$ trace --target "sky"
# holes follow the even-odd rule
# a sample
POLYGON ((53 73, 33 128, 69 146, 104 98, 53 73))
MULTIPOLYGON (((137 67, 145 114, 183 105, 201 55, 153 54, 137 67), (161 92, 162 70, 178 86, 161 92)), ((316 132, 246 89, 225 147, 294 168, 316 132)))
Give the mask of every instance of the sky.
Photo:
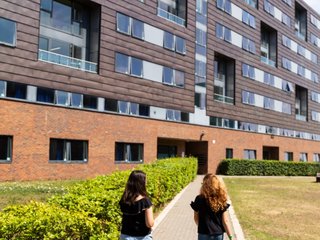
POLYGON ((320 14, 320 1, 318 0, 304 0, 305 2, 320 14))

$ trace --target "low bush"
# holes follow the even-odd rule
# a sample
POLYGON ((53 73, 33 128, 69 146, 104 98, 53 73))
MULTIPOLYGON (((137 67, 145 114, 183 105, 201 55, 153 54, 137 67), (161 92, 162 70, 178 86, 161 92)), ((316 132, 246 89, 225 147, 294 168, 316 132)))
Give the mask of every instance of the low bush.
POLYGON ((232 159, 223 160, 219 165, 217 171, 219 174, 230 175, 246 175, 269 176, 315 176, 317 172, 320 172, 320 163, 295 162, 291 162, 274 160, 246 160, 232 159))
MULTIPOLYGON (((106 176, 100 176, 94 179, 83 182, 69 189, 68 193, 61 196, 55 196, 51 198, 45 203, 32 202, 26 205, 20 205, 10 206, 4 209, 0 214, 0 239, 49 239, 68 239, 72 240, 89 239, 118 239, 121 222, 121 214, 118 203, 124 189, 126 182, 131 171, 119 171, 106 176)), ((147 176, 147 190, 155 209, 159 209, 164 204, 169 201, 189 183, 195 178, 197 169, 197 162, 195 158, 175 158, 173 159, 160 160, 150 164, 140 165, 136 168, 146 172, 147 176)))

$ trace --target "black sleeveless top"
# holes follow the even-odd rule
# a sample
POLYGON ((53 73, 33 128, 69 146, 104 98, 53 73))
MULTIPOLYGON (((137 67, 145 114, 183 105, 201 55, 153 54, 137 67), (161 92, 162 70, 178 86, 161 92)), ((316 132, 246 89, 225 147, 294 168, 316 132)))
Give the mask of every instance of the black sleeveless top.
POLYGON ((124 203, 120 202, 120 208, 123 214, 122 215, 122 226, 121 233, 124 234, 131 236, 145 236, 151 233, 151 228, 148 228, 145 223, 145 210, 151 207, 152 203, 148 197, 145 197, 135 202, 131 205, 124 203))

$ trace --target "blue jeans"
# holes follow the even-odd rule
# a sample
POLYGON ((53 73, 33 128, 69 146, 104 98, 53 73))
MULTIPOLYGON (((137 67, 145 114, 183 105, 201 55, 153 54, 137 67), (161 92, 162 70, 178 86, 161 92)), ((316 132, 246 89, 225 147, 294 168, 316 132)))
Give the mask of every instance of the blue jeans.
POLYGON ((198 234, 198 240, 223 240, 223 236, 224 236, 223 234, 211 235, 202 234, 198 234))
POLYGON ((144 236, 140 237, 125 235, 126 234, 121 234, 120 236, 120 240, 152 240, 152 236, 151 234, 144 236))

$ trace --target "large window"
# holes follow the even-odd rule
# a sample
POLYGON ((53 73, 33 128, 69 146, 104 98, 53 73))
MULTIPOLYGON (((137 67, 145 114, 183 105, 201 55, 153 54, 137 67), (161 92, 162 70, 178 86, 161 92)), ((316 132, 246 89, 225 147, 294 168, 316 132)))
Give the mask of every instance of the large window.
POLYGON ((0 17, 0 44, 3 44, 11 46, 15 46, 16 44, 16 23, 13 21, 0 17))
POLYGON ((298 37, 306 41, 307 39, 307 11, 300 5, 296 2, 295 5, 295 32, 298 37))
POLYGON ((308 162, 308 154, 304 152, 301 152, 299 156, 299 161, 304 162, 308 162))
POLYGON ((78 140, 56 139, 50 139, 50 153, 49 160, 52 161, 78 161, 87 162, 88 160, 88 141, 78 140))
POLYGON ((177 146, 165 145, 158 145, 157 152, 157 159, 162 159, 166 158, 175 157, 177 156, 177 146))
POLYGON ((116 142, 115 145, 115 161, 118 162, 143 162, 143 144, 135 143, 122 143, 116 142))
POLYGON ((182 25, 186 26, 187 8, 187 0, 158 0, 158 16, 160 16, 176 23, 180 25, 182 25))
POLYGON ((261 61, 271 66, 276 67, 277 61, 277 31, 275 30, 263 23, 261 23, 261 61))
POLYGON ((12 136, 6 136, 0 135, 0 162, 5 161, 11 161, 12 159, 12 136))
POLYGON ((221 55, 216 55, 215 57, 214 68, 214 100, 221 102, 230 104, 234 104, 234 99, 235 71, 235 62, 234 60, 221 55))
POLYGON ((232 159, 233 157, 233 149, 231 148, 226 148, 226 159, 232 159))
POLYGON ((40 60, 96 73, 99 53, 100 17, 100 7, 91 2, 85 5, 84 4, 69 0, 41 0, 40 25, 39 48, 39 58, 40 60))
POLYGON ((296 119, 299 120, 303 121, 307 121, 307 116, 308 110, 307 105, 308 107, 308 93, 307 89, 300 86, 296 85, 296 89, 295 94, 296 94, 295 99, 295 109, 296 119))

